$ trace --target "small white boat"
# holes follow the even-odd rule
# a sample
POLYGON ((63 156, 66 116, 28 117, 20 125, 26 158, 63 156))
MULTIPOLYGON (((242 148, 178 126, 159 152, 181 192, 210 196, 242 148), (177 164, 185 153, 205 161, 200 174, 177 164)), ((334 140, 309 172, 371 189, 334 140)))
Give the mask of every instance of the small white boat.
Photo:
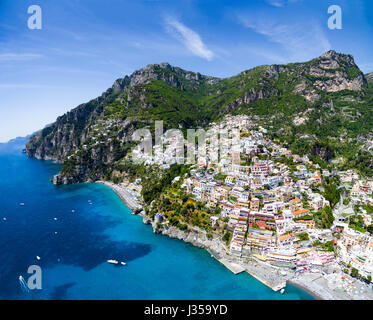
POLYGON ((24 292, 30 292, 30 289, 29 289, 27 284, 24 278, 20 275, 19 277, 20 287, 21 285, 21 290, 24 292))
POLYGON ((54 232, 55 235, 59 234, 57 233, 59 232, 54 232))
POLYGON ((59 220, 55 217, 56 218, 52 218, 56 221, 59 220))
POLYGON ((25 204, 24 203, 20 203, 20 206, 24 206, 25 204))
POLYGON ((2 219, 5 221, 8 219, 5 217, 2 219))
POLYGON ((125 262, 121 262, 121 265, 125 266, 127 264, 125 262))
POLYGON ((114 264, 118 265, 116 264, 120 263, 116 260, 111 259, 106 261, 109 263, 114 264))
POLYGON ((72 213, 75 213, 75 210, 72 210, 72 213))
POLYGON ((36 259, 39 260, 41 259, 40 256, 36 256, 36 259))
POLYGON ((284 288, 279 291, 281 292, 279 293, 284 294, 285 290, 284 288))

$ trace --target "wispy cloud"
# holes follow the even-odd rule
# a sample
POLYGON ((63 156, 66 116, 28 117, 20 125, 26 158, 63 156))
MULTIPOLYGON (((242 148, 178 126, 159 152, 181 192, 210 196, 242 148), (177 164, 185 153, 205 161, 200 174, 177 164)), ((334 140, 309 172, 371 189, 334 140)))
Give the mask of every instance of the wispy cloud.
POLYGON ((267 4, 268 3, 273 6, 278 7, 284 7, 286 5, 290 3, 293 3, 300 2, 300 0, 267 0, 267 4))
POLYGON ((39 59, 44 57, 44 56, 40 54, 26 53, 20 53, 22 54, 16 53, 4 53, 0 54, 0 61, 25 61, 39 59))
POLYGON ((363 63, 359 64, 360 69, 365 73, 368 73, 373 72, 373 62, 366 62, 368 63, 363 63))
POLYGON ((192 53, 209 61, 214 57, 214 53, 206 47, 201 38, 199 34, 194 31, 175 19, 171 18, 166 19, 167 28, 168 32, 172 34, 188 48, 192 53))
POLYGON ((284 1, 280 0, 268 0, 267 2, 271 5, 277 7, 283 7, 284 5, 284 1))
POLYGON ((239 49, 243 52, 247 52, 251 55, 259 56, 265 60, 269 61, 269 63, 274 64, 272 63, 279 64, 285 64, 290 61, 289 60, 272 50, 269 50, 264 48, 252 47, 247 47, 246 45, 246 47, 239 49))
POLYGON ((288 60, 299 61, 310 59, 327 51, 330 50, 331 46, 329 41, 323 31, 320 25, 317 21, 309 21, 302 23, 300 22, 291 24, 277 23, 272 20, 253 17, 250 18, 239 15, 239 20, 243 26, 247 27, 264 36, 270 41, 279 44, 286 53, 288 60))

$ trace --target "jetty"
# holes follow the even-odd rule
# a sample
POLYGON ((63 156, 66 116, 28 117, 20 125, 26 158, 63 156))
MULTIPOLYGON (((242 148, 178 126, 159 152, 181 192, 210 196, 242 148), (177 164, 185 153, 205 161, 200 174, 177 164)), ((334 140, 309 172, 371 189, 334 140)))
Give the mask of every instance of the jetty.
POLYGON ((258 273, 255 273, 250 270, 246 269, 247 274, 248 273, 257 280, 261 282, 265 285, 270 288, 274 291, 276 292, 286 287, 286 281, 282 281, 282 280, 279 282, 275 280, 273 281, 266 279, 263 278, 258 275, 258 273))
POLYGON ((272 267, 265 265, 264 263, 256 262, 257 263, 247 264, 245 270, 245 271, 257 280, 259 281, 276 292, 281 290, 285 288, 287 284, 287 280, 292 276, 287 274, 286 276, 281 275, 279 272, 272 267))
POLYGON ((230 261, 226 259, 222 258, 223 259, 216 259, 221 263, 233 273, 236 275, 237 274, 241 273, 245 271, 245 268, 238 264, 230 261))

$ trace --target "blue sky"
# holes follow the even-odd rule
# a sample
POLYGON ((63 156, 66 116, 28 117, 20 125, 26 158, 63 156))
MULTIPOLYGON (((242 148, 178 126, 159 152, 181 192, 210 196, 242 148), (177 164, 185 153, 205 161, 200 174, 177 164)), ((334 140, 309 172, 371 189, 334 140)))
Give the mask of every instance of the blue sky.
POLYGON ((248 0, 244 1, 232 0, 221 1, 217 0, 144 0, 140 1, 134 0, 0 0, 0 142, 31 133, 54 121, 58 116, 78 105, 98 96, 119 78, 151 63, 167 62, 186 69, 220 77, 227 77, 258 65, 283 63, 309 60, 330 49, 341 52, 353 54, 358 65, 365 72, 373 71, 373 5, 370 0, 248 0), (343 30, 328 30, 328 7, 334 3, 342 8, 343 30), (26 26, 29 15, 26 11, 30 5, 39 5, 42 9, 42 30, 31 30, 26 26))

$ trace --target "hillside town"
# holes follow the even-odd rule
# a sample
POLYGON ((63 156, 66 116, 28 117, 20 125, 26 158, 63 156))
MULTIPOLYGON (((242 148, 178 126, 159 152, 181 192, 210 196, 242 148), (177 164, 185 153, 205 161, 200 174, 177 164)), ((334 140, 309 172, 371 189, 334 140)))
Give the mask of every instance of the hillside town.
MULTIPOLYGON (((257 125, 247 116, 228 116, 219 123, 213 123, 206 137, 206 151, 191 168, 189 176, 175 178, 174 182, 183 179, 180 187, 196 201, 204 203, 209 208, 219 208, 219 214, 210 214, 211 226, 225 226, 214 230, 220 230, 228 245, 230 255, 241 258, 250 257, 262 263, 277 268, 290 269, 299 273, 309 270, 324 271, 338 265, 342 271, 341 281, 350 276, 371 284, 373 271, 373 239, 372 235, 373 181, 362 178, 353 170, 342 172, 321 167, 310 160, 308 156, 293 154, 290 150, 266 137, 267 130, 257 125), (228 130, 238 129, 240 133, 239 147, 228 148, 230 135, 221 135, 228 130), (222 144, 225 157, 218 158, 212 149, 218 133, 226 139, 222 144), (327 193, 332 180, 334 184, 334 199, 327 193), (231 161, 238 154, 239 161, 231 161)), ((161 153, 158 146, 154 147, 155 156, 144 156, 143 160, 149 165, 156 163, 166 169, 174 163, 180 163, 177 150, 182 144, 188 145, 188 141, 173 137, 163 140, 164 146, 161 153)), ((350 290, 348 284, 345 290, 350 290)))

